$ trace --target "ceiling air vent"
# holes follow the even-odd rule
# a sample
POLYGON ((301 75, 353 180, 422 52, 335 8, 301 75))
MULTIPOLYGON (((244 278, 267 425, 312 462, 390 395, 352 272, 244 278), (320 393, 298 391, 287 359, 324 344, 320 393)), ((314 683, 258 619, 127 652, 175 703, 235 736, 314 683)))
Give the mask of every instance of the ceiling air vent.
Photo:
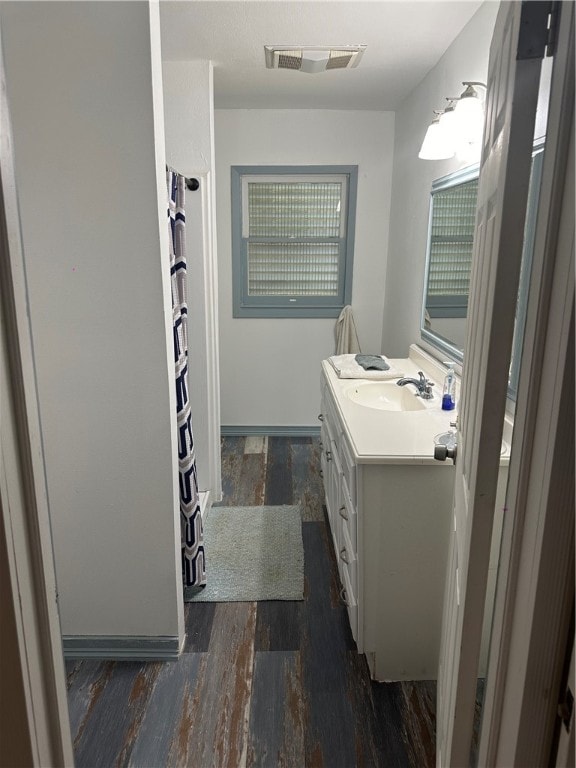
POLYGON ((301 71, 309 73, 316 73, 332 69, 349 69, 357 66, 367 45, 347 46, 335 47, 277 46, 265 46, 266 68, 277 69, 287 69, 301 71))

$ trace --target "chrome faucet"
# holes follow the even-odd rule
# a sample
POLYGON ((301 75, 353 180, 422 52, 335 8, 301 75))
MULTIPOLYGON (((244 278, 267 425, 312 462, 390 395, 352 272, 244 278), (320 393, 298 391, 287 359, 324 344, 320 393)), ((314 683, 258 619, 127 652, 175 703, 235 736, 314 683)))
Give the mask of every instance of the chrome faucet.
POLYGON ((419 379, 411 378, 402 378, 397 381, 397 386, 403 386, 407 384, 413 384, 417 389, 417 396, 427 400, 433 398, 432 387, 434 382, 427 380, 422 371, 418 371, 419 379))

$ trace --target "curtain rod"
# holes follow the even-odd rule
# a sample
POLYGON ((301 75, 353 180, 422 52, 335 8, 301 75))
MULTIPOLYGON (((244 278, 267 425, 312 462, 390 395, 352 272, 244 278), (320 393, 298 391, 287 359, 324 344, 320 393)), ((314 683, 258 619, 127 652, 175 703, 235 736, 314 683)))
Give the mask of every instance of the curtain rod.
MULTIPOLYGON (((186 186, 189 190, 194 191, 198 190, 200 184, 198 179, 194 177, 185 177, 186 186)), ((167 169, 179 175, 183 175, 178 171, 171 166, 167 165, 167 169)))

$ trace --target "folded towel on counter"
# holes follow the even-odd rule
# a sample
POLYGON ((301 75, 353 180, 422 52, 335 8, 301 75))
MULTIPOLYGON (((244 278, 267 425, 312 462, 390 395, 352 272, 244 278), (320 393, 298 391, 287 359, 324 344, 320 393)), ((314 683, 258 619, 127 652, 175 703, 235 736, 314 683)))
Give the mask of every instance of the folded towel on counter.
POLYGON ((382 355, 367 355, 357 354, 355 357, 356 362, 366 371, 373 370, 386 371, 390 369, 390 365, 386 361, 382 355))
POLYGON ((329 357, 328 360, 336 372, 339 378, 362 379, 383 380, 403 377, 403 372, 397 370, 392 367, 389 362, 384 356, 380 356, 383 361, 389 366, 387 370, 365 370, 356 360, 356 355, 352 354, 346 354, 329 357))

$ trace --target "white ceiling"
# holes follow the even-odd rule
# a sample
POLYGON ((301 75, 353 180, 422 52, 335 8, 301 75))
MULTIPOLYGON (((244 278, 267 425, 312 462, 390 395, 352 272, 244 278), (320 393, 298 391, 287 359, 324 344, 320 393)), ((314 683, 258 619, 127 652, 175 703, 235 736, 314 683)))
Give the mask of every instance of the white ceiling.
POLYGON ((163 58, 167 60, 211 59, 214 63, 215 107, 220 108, 304 108, 394 110, 438 61, 453 40, 483 3, 479 0, 299 0, 160 0, 163 58), (296 71, 270 70, 265 69, 264 45, 321 45, 366 44, 367 48, 358 67, 350 70, 332 70, 313 75, 296 71))

